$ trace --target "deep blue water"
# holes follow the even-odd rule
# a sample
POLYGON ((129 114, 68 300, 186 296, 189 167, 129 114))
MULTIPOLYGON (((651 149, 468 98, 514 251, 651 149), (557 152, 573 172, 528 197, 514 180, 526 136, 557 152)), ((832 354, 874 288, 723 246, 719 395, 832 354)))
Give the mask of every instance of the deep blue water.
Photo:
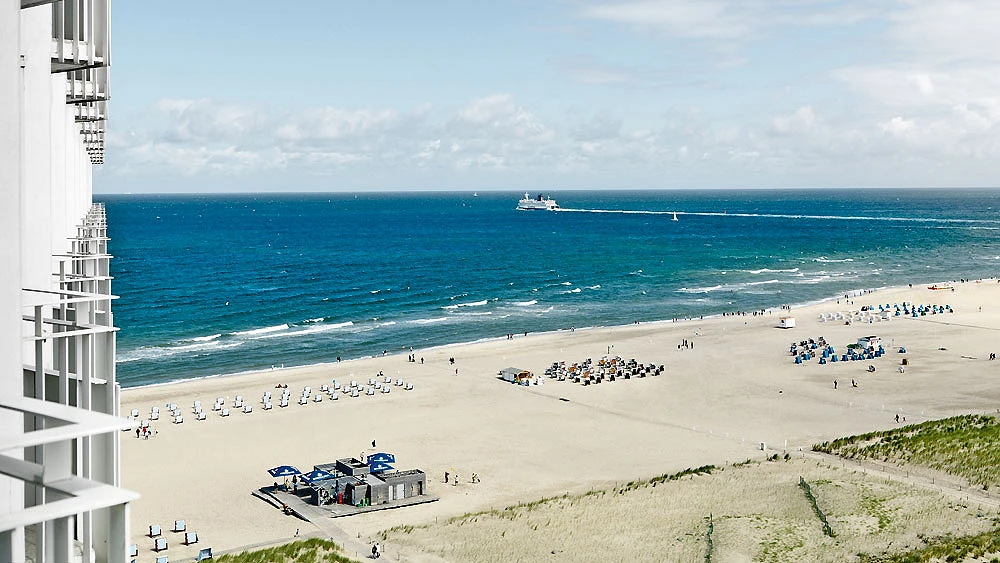
POLYGON ((95 197, 106 204, 111 242, 115 320, 121 330, 118 337, 118 376, 124 387, 270 367, 308 364, 498 336, 511 332, 544 331, 685 317, 813 301, 858 289, 1000 274, 1000 190, 828 190, 720 191, 552 192, 564 212, 516 212, 517 193, 395 193, 252 195, 124 195, 95 197))

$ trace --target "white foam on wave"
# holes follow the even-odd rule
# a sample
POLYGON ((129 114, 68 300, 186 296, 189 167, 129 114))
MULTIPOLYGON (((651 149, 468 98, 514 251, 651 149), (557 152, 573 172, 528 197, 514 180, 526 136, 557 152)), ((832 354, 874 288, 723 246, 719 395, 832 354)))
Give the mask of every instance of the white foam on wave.
POLYGON ((144 360, 154 360, 166 358, 181 354, 196 352, 214 351, 237 347, 244 343, 240 341, 224 343, 212 340, 195 344, 163 346, 144 346, 131 351, 119 352, 115 362, 119 364, 144 360))
POLYGON ((567 281, 565 282, 561 282, 560 285, 567 286, 573 285, 572 284, 572 283, 567 281))
POLYGON ((587 289, 594 290, 601 289, 601 285, 599 284, 595 284, 597 285, 588 286, 587 289))
POLYGON ((536 300, 532 300, 528 301, 514 302, 511 304, 518 306, 529 306, 537 304, 539 302, 536 300))
POLYGON ((321 322, 325 320, 325 318, 323 317, 320 317, 316 318, 307 319, 302 323, 312 323, 321 322))
POLYGON ((478 312, 456 313, 461 316, 484 316, 491 315, 494 313, 491 311, 487 311, 485 312, 478 312))
POLYGON ((339 323, 327 325, 320 325, 298 330, 266 334, 255 338, 257 340, 277 338, 297 337, 326 332, 333 330, 354 325, 353 321, 347 321, 339 323))
POLYGON ((198 337, 194 337, 186 340, 193 342, 206 342, 215 340, 221 337, 221 333, 211 335, 198 337))
POLYGON ((773 273, 794 273, 799 272, 799 268, 795 268, 787 269, 775 269, 765 268, 753 270, 742 270, 743 272, 752 274, 773 273))
POLYGON ((850 258, 838 259, 830 259, 824 256, 812 259, 814 262, 825 263, 842 263, 853 262, 854 260, 850 258))
POLYGON ((483 300, 475 302, 467 303, 462 303, 453 305, 443 306, 442 309, 447 309, 452 310, 457 309, 461 307, 474 307, 483 306, 487 304, 489 300, 483 300))
POLYGON ((234 332, 231 334, 238 336, 252 336, 280 331, 289 329, 289 325, 286 323, 284 324, 245 331, 234 332))
POLYGON ((416 319, 407 321, 408 323, 415 324, 423 325, 449 321, 449 317, 438 317, 436 318, 420 319, 416 319))
POLYGON ((566 293, 581 293, 582 289, 578 287, 564 292, 563 291, 564 295, 566 293))

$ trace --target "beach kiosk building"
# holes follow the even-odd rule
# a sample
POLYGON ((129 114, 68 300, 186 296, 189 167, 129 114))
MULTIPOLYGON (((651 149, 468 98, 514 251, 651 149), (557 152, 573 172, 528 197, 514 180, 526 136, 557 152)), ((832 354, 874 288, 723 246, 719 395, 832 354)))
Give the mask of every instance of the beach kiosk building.
POLYGON ((787 329, 794 328, 796 324, 796 320, 795 317, 786 316, 779 319, 779 328, 787 329))
POLYGON ((878 348, 882 343, 881 338, 873 335, 874 336, 867 336, 857 339, 857 347, 865 350, 874 349, 878 348))
POLYGON ((0 282, 0 460, 0 562, 50 562, 125 563, 128 558, 128 506, 137 495, 121 488, 119 433, 132 428, 136 421, 121 419, 115 367, 116 330, 113 318, 106 217, 103 205, 93 203, 92 167, 103 163, 110 59, 110 0, 19 0, 0 3, 0 186, 4 205, 0 207, 0 232, 5 270, 0 282))
POLYGON ((505 381, 511 382, 517 384, 521 384, 525 381, 533 378, 534 374, 529 371, 514 367, 508 367, 501 370, 498 375, 505 381))

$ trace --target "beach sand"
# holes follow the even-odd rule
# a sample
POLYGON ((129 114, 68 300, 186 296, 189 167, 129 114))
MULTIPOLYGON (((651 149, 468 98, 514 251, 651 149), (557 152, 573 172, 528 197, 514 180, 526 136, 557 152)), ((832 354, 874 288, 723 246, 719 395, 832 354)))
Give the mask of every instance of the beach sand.
POLYGON ((419 362, 410 363, 404 354, 123 390, 122 413, 137 409, 146 418, 153 405, 162 409, 155 436, 147 440, 122 432, 122 485, 143 495, 130 509, 131 534, 143 560, 151 560, 152 540, 143 536, 151 523, 169 529, 180 518, 201 536, 197 546, 180 546, 180 535, 167 532, 171 560, 194 555, 201 546, 218 552, 289 540, 296 534, 332 533, 278 512, 249 493, 272 482, 266 469, 288 463, 306 471, 316 464, 375 451, 394 452, 398 469, 419 468, 427 472, 429 492, 440 497, 438 502, 332 520, 334 539, 344 543, 349 556, 368 552, 363 539, 395 525, 415 524, 557 494, 577 492, 708 464, 716 465, 806 448, 817 442, 896 425, 897 412, 910 423, 968 412, 994 411, 1000 399, 1000 362, 988 361, 1000 329, 1000 284, 995 280, 954 284, 955 291, 934 291, 921 284, 763 314, 565 331, 413 351, 419 362), (518 386, 497 379, 497 371, 511 365, 541 374, 554 361, 576 362, 605 355, 612 345, 611 354, 667 367, 661 376, 587 386, 545 378, 542 385, 518 386), (412 392, 393 386, 390 393, 261 410, 260 395, 286 383, 294 401, 306 384, 315 389, 333 379, 365 383, 380 372, 414 384, 412 392), (823 336, 841 353, 860 336, 880 335, 888 354, 874 361, 795 365, 788 351, 790 342, 823 336), (817 320, 820 314, 902 302, 951 306, 957 312, 865 324, 817 320), (251 415, 235 411, 226 419, 210 411, 205 421, 195 421, 191 407, 196 399, 209 409, 217 396, 227 397, 228 406, 240 394, 255 408, 251 415), (177 403, 185 416, 184 424, 170 424, 163 405, 177 403), (775 328, 781 315, 796 316, 796 329, 775 328), (461 476, 459 486, 442 484, 445 471, 461 476), (902 357, 909 359, 905 374, 896 372, 902 357), (695 346, 677 349, 684 338, 695 346), (474 471, 482 483, 468 483, 474 471))

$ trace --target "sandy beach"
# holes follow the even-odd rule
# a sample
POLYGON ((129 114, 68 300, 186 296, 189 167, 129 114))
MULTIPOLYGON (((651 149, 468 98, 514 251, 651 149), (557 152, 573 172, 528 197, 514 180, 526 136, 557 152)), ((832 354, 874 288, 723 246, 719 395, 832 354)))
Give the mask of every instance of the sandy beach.
POLYGON ((1000 325, 1000 285, 994 280, 953 284, 954 290, 928 290, 929 283, 757 314, 525 335, 413 352, 418 362, 407 362, 407 353, 298 368, 287 368, 122 391, 122 413, 137 409, 144 418, 157 405, 162 413, 148 441, 122 432, 122 485, 143 495, 131 506, 131 542, 139 545, 140 561, 152 561, 151 540, 143 536, 151 523, 169 529, 175 519, 182 519, 201 536, 197 546, 182 547, 177 534, 169 534, 171 561, 195 555, 198 547, 212 547, 215 553, 291 539, 296 533, 334 535, 351 553, 363 554, 365 537, 400 524, 419 524, 478 510, 657 475, 706 464, 723 464, 783 451, 799 451, 823 440, 894 426, 897 413, 909 422, 995 409, 1000 396, 1000 362, 989 361, 1000 325), (398 469, 419 468, 427 473, 430 492, 440 497, 438 502, 338 519, 321 531, 250 496, 252 489, 272 483, 266 469, 286 463, 307 471, 315 464, 376 451, 394 452, 398 469), (661 376, 586 385, 544 378, 541 385, 516 386, 498 379, 497 371, 512 365, 541 375, 552 362, 597 359, 608 353, 666 367, 661 376), (789 343, 822 336, 840 352, 868 334, 881 337, 888 354, 872 361, 794 364, 789 343), (380 373, 413 384, 412 391, 393 386, 391 393, 299 405, 294 403, 303 387, 355 380, 365 383, 380 373), (868 323, 819 320, 820 315, 903 302, 951 307, 954 312, 868 323), (191 406, 199 399, 207 410, 218 396, 227 398, 228 407, 241 394, 255 412, 225 417, 209 411, 205 421, 196 421, 191 406), (260 396, 286 383, 294 400, 288 407, 262 411, 260 396), (170 402, 179 405, 186 421, 173 425, 163 413, 170 402), (779 316, 794 315, 796 328, 778 329, 779 316), (461 475, 459 486, 443 484, 444 472, 461 475), (474 471, 482 483, 468 483, 474 471), (907 358, 905 374, 896 369, 907 358), (677 348, 685 339, 694 346, 677 348))

